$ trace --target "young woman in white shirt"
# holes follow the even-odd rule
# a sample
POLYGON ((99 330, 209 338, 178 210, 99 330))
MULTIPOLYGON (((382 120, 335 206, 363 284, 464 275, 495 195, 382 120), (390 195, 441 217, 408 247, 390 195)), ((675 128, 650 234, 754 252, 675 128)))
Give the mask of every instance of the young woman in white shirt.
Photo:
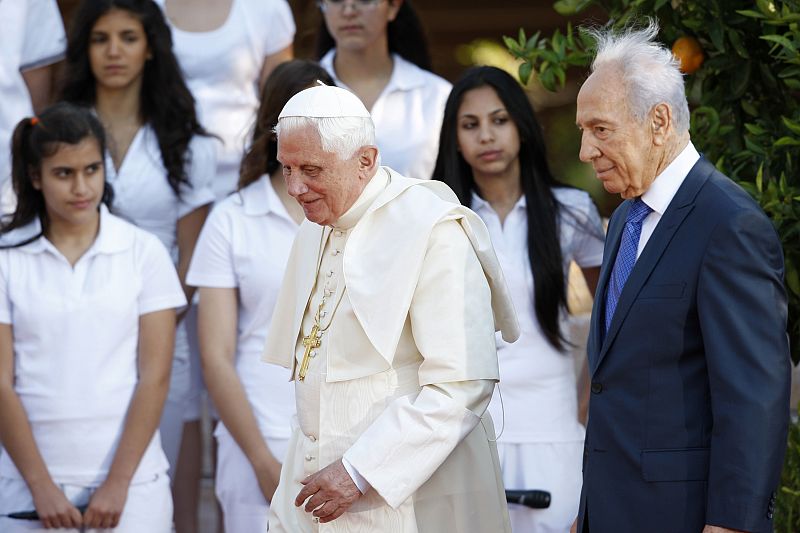
POLYGON ((118 533, 169 533, 172 515, 166 459, 161 448, 157 428, 168 387, 177 308, 186 302, 167 250, 154 236, 110 214, 106 207, 112 196, 104 178, 104 133, 101 125, 88 110, 60 103, 32 119, 23 119, 14 132, 12 152, 13 184, 18 201, 16 211, 0 230, 0 432, 5 450, 0 456, 0 532, 15 533, 67 527, 72 532, 104 529, 118 533), (35 510, 39 520, 16 520, 7 515, 35 510))
POLYGON ((214 187, 216 198, 220 200, 236 190, 239 166, 248 143, 259 102, 259 92, 272 70, 280 63, 292 59, 295 27, 291 9, 286 0, 155 0, 161 5, 172 28, 175 54, 179 61, 189 87, 196 99, 200 121, 206 129, 222 139, 219 149, 214 187))
MULTIPOLYGON (((92 107, 108 132, 109 140, 106 162, 107 179, 115 190, 115 213, 156 235, 173 255, 186 296, 190 301, 194 290, 184 283, 194 246, 214 196, 211 187, 215 169, 215 139, 206 135, 196 116, 193 97, 185 83, 172 50, 171 34, 161 9, 151 0, 84 0, 76 11, 68 38, 66 76, 61 99, 92 107)), ((161 426, 163 444, 173 474, 180 445, 190 383, 189 352, 185 321, 181 321, 177 334, 170 391, 161 426)))
POLYGON ((216 493, 223 510, 226 532, 266 531, 270 503, 278 482, 281 466, 291 432, 290 422, 295 412, 294 391, 287 369, 261 362, 264 343, 291 246, 299 223, 303 218, 302 208, 288 194, 276 156, 277 144, 273 131, 282 107, 295 94, 319 81, 334 84, 323 68, 314 62, 295 60, 277 66, 264 88, 252 146, 242 163, 239 191, 217 204, 203 229, 189 272, 188 282, 199 287, 199 336, 205 379, 222 421, 215 432, 218 443, 216 493))
POLYGON ((429 179, 435 162, 440 125, 445 102, 451 87, 450 83, 431 72, 431 64, 425 37, 419 20, 408 0, 320 0, 318 4, 324 16, 318 33, 317 56, 339 86, 347 88, 357 95, 370 111, 376 130, 376 141, 380 150, 382 163, 403 175, 414 178, 429 179))
POLYGON ((567 271, 572 260, 580 266, 592 293, 596 287, 604 240, 600 217, 587 193, 558 184, 548 169, 544 139, 532 107, 520 85, 508 73, 493 67, 478 67, 468 70, 454 86, 445 109, 439 152, 433 177, 451 185, 463 204, 472 208, 485 222, 514 299, 522 334, 514 345, 497 341, 501 381, 489 407, 499 433, 498 448, 506 489, 546 489, 553 499, 549 508, 536 510, 509 503, 509 511, 514 531, 568 532, 579 504, 584 429, 579 421, 574 363, 569 354, 570 343, 563 331, 567 310, 567 271))

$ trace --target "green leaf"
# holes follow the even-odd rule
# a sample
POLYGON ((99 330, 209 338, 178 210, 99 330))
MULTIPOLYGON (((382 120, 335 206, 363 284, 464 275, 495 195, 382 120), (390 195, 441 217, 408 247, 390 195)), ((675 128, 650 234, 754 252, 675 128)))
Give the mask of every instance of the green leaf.
POLYGON ((507 36, 503 36, 502 38, 506 47, 508 48, 510 52, 514 53, 520 51, 519 43, 513 38, 507 36))
POLYGON ((774 4, 771 0, 756 0, 756 4, 759 9, 766 17, 770 18, 774 18, 778 16, 778 14, 774 4))
POLYGON ((800 139, 793 138, 786 136, 784 136, 775 141, 773 144, 774 147, 789 146, 800 146, 800 139))
POLYGON ((742 37, 738 31, 731 29, 727 32, 729 40, 739 56, 743 58, 749 58, 749 54, 745 47, 743 46, 742 41, 742 37))
POLYGON ((520 79, 523 85, 527 85, 530 79, 532 71, 532 67, 531 63, 527 62, 523 62, 519 67, 518 71, 520 79))
POLYGON ((763 190, 763 162, 759 167, 758 172, 757 172, 755 181, 757 190, 760 192, 764 191, 763 190))
POLYGON ((779 44, 794 53, 797 53, 797 49, 794 44, 790 40, 785 37, 781 35, 772 34, 770 35, 763 35, 759 37, 760 39, 772 42, 779 44))
POLYGON ((784 84, 786 85, 790 88, 794 90, 800 90, 800 80, 795 79, 791 78, 788 78, 783 80, 784 84))
POLYGON ((527 39, 526 38, 525 32, 523 28, 520 28, 519 31, 518 37, 519 47, 524 48, 526 44, 527 39))
POLYGON ((785 126, 791 131, 796 134, 800 135, 800 123, 792 120, 782 115, 782 120, 785 126))
POLYGON ((749 115, 755 117, 759 115, 758 111, 754 105, 750 102, 745 100, 741 100, 740 104, 743 110, 749 115))
POLYGON ((738 10, 735 12, 746 17, 760 19, 764 19, 767 17, 763 14, 752 10, 738 10))
POLYGON ((785 281, 787 286, 796 296, 800 296, 800 275, 796 267, 792 261, 786 259, 785 266, 786 266, 785 273, 785 281))
POLYGON ((749 123, 745 123, 744 125, 747 130, 752 134, 757 136, 765 134, 767 132, 760 126, 755 124, 749 123))
POLYGON ((554 10, 563 16, 569 16, 574 15, 585 9, 591 2, 591 0, 558 0, 553 5, 554 10))

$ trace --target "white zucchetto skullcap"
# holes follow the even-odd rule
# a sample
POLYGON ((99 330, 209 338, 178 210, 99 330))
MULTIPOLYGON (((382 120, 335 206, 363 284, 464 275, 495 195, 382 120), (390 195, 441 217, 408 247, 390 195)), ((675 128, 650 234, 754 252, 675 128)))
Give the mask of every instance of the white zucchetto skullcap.
POLYGON ((371 116, 359 98, 349 91, 339 87, 323 85, 319 81, 320 85, 303 90, 294 95, 286 104, 279 115, 279 119, 287 117, 305 117, 312 118, 335 117, 359 117, 370 118, 371 116))

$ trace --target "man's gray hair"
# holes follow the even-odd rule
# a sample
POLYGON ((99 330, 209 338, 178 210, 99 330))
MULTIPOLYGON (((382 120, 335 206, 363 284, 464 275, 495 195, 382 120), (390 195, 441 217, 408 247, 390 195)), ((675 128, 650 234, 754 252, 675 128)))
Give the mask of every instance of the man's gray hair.
POLYGON ((655 104, 666 102, 671 108, 675 128, 678 132, 689 131, 690 117, 683 79, 679 61, 666 46, 655 41, 659 28, 658 24, 654 19, 648 18, 648 24, 642 29, 627 27, 621 33, 603 29, 590 29, 589 33, 597 40, 597 52, 591 67, 592 73, 601 67, 609 67, 619 71, 626 86, 629 108, 634 118, 641 123, 655 104))
POLYGON ((275 132, 279 135, 281 131, 297 130, 309 126, 313 127, 320 135, 322 149, 326 152, 336 153, 341 160, 349 160, 362 147, 375 144, 375 130, 373 120, 368 117, 308 117, 291 116, 281 118, 275 128, 275 132))

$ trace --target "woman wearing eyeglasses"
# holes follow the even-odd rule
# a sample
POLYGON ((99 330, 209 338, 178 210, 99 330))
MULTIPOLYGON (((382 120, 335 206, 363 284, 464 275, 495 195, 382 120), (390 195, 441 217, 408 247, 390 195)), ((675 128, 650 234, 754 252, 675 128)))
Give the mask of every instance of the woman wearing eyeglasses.
POLYGON ((331 75, 337 84, 354 92, 370 111, 376 128, 376 138, 383 164, 409 177, 427 179, 431 176, 437 155, 439 134, 445 102, 450 91, 451 84, 432 73, 426 41, 419 21, 408 0, 318 0, 324 18, 318 34, 317 53, 321 64, 331 75))

